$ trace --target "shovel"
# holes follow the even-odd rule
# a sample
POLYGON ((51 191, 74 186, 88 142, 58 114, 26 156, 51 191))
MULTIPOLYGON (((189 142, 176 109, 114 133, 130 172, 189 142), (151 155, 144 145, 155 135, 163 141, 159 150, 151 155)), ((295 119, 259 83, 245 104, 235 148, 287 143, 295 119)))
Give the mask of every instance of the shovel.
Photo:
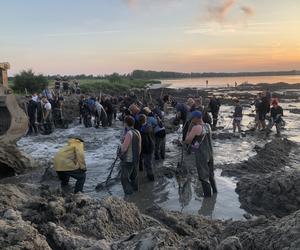
POLYGON ((116 157, 110 168, 110 171, 108 176, 107 177, 105 181, 98 184, 97 185, 95 189, 98 191, 101 189, 107 188, 109 181, 113 179, 111 177, 116 164, 119 158, 119 156, 116 156, 116 157))

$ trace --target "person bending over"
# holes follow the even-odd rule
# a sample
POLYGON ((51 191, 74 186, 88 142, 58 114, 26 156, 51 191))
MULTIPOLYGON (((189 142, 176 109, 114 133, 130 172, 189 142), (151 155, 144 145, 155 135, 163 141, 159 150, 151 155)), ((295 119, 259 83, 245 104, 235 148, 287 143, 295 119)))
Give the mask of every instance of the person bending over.
POLYGON ((83 140, 79 137, 74 137, 69 140, 67 145, 62 148, 54 157, 54 166, 60 180, 61 180, 61 184, 62 188, 66 187, 68 185, 70 177, 76 179, 75 189, 74 191, 75 193, 82 192, 86 177, 86 167, 84 151, 84 147, 83 140))
POLYGON ((272 102, 271 115, 270 121, 268 125, 267 132, 267 136, 271 131, 272 128, 275 124, 277 135, 280 135, 281 133, 281 128, 283 120, 282 119, 283 114, 283 110, 281 106, 278 104, 278 100, 276 99, 275 98, 272 102))

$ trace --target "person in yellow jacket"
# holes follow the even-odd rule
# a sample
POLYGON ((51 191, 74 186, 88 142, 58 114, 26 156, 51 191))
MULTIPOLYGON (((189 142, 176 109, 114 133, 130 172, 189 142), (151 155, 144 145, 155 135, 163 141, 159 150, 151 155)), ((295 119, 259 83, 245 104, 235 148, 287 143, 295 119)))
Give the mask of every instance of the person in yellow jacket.
POLYGON ((61 184, 62 188, 68 185, 70 177, 76 179, 75 189, 74 191, 75 193, 82 192, 86 177, 86 167, 84 151, 84 147, 83 140, 78 137, 74 137, 68 141, 68 144, 61 149, 59 151, 54 157, 54 168, 57 173, 60 180, 61 180, 61 184))

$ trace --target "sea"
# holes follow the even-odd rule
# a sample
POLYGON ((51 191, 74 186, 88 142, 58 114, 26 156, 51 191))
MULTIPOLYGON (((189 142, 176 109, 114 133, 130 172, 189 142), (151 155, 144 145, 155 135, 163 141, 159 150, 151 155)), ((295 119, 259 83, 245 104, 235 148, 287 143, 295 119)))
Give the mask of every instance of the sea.
POLYGON ((245 83, 253 84, 266 83, 277 83, 282 82, 291 84, 300 83, 300 75, 286 75, 284 76, 262 76, 240 77, 220 77, 198 78, 194 78, 172 79, 160 79, 162 85, 172 88, 185 88, 189 87, 194 88, 203 88, 228 87, 226 86, 234 87, 236 82, 239 85, 245 83), (208 85, 206 85, 206 81, 208 81, 208 85))

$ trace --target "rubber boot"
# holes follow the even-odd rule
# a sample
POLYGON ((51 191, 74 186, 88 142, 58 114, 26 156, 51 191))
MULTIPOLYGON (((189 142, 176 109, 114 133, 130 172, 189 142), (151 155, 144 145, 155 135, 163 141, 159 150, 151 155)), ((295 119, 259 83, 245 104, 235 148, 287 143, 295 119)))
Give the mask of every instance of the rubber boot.
POLYGON ((214 194, 218 192, 216 182, 214 178, 215 177, 210 177, 209 180, 210 184, 214 194))
POLYGON ((205 199, 206 197, 210 197, 212 196, 211 189, 211 185, 207 182, 203 181, 201 182, 202 186, 205 199))

